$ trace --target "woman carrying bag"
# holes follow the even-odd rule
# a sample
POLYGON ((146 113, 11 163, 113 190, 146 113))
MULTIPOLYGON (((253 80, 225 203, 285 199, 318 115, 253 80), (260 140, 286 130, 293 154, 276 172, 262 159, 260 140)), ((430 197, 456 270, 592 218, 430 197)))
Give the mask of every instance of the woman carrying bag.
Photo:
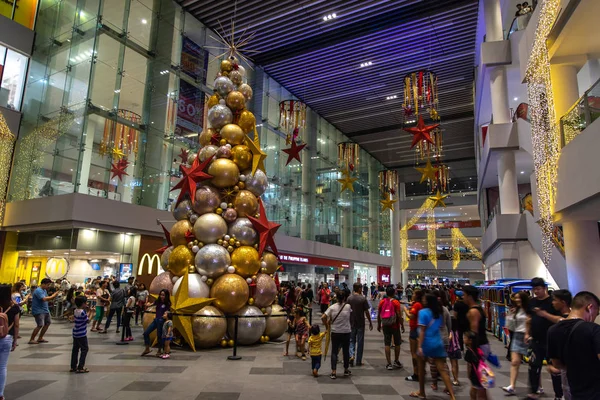
POLYGON ((328 308, 322 316, 322 320, 327 330, 331 332, 332 351, 331 360, 331 370, 330 379, 337 379, 336 370, 339 350, 341 346, 343 354, 344 376, 351 376, 351 371, 349 370, 351 325, 350 319, 352 310, 351 306, 346 303, 346 291, 338 291, 336 296, 337 298, 337 303, 328 308))

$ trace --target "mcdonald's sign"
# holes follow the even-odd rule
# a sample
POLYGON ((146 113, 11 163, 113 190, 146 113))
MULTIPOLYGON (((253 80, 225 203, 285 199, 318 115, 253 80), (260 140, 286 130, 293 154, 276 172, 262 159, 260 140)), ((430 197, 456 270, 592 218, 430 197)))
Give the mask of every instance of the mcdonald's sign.
POLYGON ((139 263, 137 274, 139 276, 144 275, 144 267, 147 266, 147 275, 153 275, 153 268, 155 264, 157 266, 155 276, 165 271, 164 270, 161 265, 160 257, 156 254, 151 255, 146 252, 142 257, 139 263))
POLYGON ((46 274, 48 278, 54 280, 65 277, 69 269, 69 265, 68 261, 64 258, 48 258, 46 265, 46 274))

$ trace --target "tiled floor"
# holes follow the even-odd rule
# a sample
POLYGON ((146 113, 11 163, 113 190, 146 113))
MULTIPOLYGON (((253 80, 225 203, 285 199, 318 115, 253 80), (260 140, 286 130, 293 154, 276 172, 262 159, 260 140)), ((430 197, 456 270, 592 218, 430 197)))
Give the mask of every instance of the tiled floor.
MULTIPOLYGON (((33 319, 25 316, 22 320, 22 338, 16 351, 10 355, 8 376, 5 397, 10 400, 35 400, 84 399, 88 400, 115 399, 134 400, 138 399, 203 400, 295 400, 376 400, 409 399, 409 393, 418 388, 418 384, 404 381, 404 377, 413 372, 405 369, 386 371, 382 335, 375 330, 366 334, 364 358, 365 366, 352 368, 353 377, 332 380, 328 377, 330 363, 329 358, 322 363, 321 376, 315 379, 311 374, 309 360, 303 361, 295 357, 282 357, 283 343, 259 345, 238 348, 241 361, 228 361, 227 356, 231 354, 231 349, 214 349, 195 353, 176 349, 168 361, 151 357, 138 357, 142 350, 141 327, 134 328, 135 341, 125 346, 116 346, 117 335, 113 332, 107 335, 89 333, 90 343, 87 365, 91 372, 87 374, 72 374, 68 372, 71 348, 71 324, 54 321, 46 337, 51 343, 38 345, 27 345, 27 338, 33 328, 33 319)), ((509 383, 509 363, 504 361, 502 367, 496 370, 497 387, 490 391, 490 399, 504 399, 504 394, 499 388, 509 383)), ((457 399, 469 399, 465 365, 461 360, 460 369, 463 386, 457 389, 457 399)), ((526 395, 527 365, 522 365, 517 388, 519 395, 526 395)), ((401 362, 407 366, 411 366, 408 344, 402 345, 401 362)), ((442 392, 433 392, 427 383, 428 399, 448 399, 442 392)), ((493 349, 504 360, 505 351, 500 342, 493 340, 493 349)), ((551 392, 551 384, 545 372, 543 386, 551 392)), ((321 316, 315 310, 315 321, 321 316)))

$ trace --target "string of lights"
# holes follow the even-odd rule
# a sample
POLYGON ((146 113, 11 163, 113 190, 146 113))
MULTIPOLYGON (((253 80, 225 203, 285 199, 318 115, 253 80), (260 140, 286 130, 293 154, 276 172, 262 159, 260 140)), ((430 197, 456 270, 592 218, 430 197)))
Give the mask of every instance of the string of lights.
POLYGON ((429 261, 433 264, 434 268, 437 269, 437 250, 436 227, 434 207, 427 210, 427 222, 428 252, 428 257, 429 261))
POLYGON ((467 249, 475 256, 482 259, 482 253, 474 247, 472 243, 466 238, 459 228, 452 228, 451 231, 453 247, 454 247, 453 251, 457 251, 459 247, 454 244, 456 239, 458 243, 463 245, 467 249))
POLYGON ((3 115, 0 112, 0 221, 3 221, 5 210, 7 197, 8 183, 12 155, 15 141, 15 137, 9 128, 3 115))
POLYGON ((457 230, 457 228, 452 228, 451 230, 452 246, 452 264, 453 270, 455 270, 460 262, 460 240, 458 235, 456 234, 455 229, 457 230))

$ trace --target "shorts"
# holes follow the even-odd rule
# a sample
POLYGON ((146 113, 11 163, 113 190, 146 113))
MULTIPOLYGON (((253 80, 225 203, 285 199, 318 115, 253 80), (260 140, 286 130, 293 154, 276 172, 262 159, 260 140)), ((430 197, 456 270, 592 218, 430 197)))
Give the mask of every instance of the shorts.
POLYGON ((94 320, 100 322, 102 319, 104 315, 104 310, 105 312, 104 306, 100 306, 96 305, 95 309, 95 313, 94 320))
POLYGON ((414 330, 410 330, 409 337, 409 339, 414 340, 418 340, 418 329, 412 329, 414 330))
POLYGON ((311 356, 311 366, 313 370, 319 370, 321 365, 321 363, 322 355, 318 355, 314 356, 311 356))
POLYGON ((384 326, 383 328, 384 340, 384 346, 388 347, 391 346, 392 339, 393 337, 394 345, 396 346, 400 346, 400 332, 399 328, 392 327, 388 327, 384 326))
POLYGON ((510 346, 510 351, 516 353, 523 355, 527 355, 528 350, 528 346, 525 342, 524 339, 524 335, 526 335, 522 332, 515 332, 513 335, 510 346))
POLYGON ((168 342, 173 341, 173 337, 165 337, 161 340, 163 340, 163 342, 170 341, 168 342))
POLYGON ((51 320, 50 315, 49 313, 42 313, 44 314, 40 314, 34 315, 37 327, 39 327, 46 326, 51 324, 51 320))
POLYGON ((441 345, 436 345, 429 347, 424 343, 423 347, 422 349, 425 357, 434 358, 446 358, 447 354, 446 349, 443 344, 441 345))

